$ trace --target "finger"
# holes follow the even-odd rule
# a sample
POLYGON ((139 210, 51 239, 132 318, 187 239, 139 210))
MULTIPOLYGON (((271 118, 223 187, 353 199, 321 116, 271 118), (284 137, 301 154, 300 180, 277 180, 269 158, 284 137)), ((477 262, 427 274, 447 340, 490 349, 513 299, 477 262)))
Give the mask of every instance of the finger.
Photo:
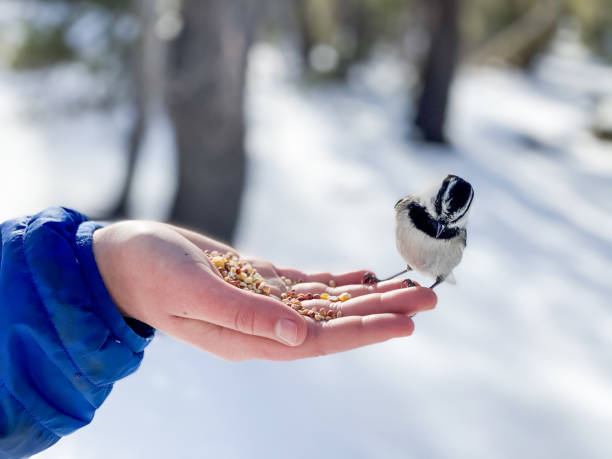
POLYGON ((383 293, 376 293, 359 296, 343 302, 335 302, 331 303, 319 300, 309 301, 303 302, 303 306, 307 308, 317 307, 318 309, 323 308, 331 310, 335 313, 340 311, 343 317, 350 316, 363 316, 382 313, 414 314, 422 311, 434 309, 438 299, 432 290, 421 287, 415 287, 406 289, 396 290, 383 293))
POLYGON ((298 284, 292 287, 297 293, 310 293, 314 294, 327 293, 332 296, 337 296, 343 293, 349 293, 353 297, 374 293, 382 293, 399 289, 404 288, 403 280, 399 279, 395 279, 370 285, 358 284, 345 285, 338 287, 330 287, 326 284, 315 282, 311 282, 298 284))
MULTIPOLYGON (((293 346, 301 344, 305 339, 307 332, 307 326, 303 317, 274 298, 258 294, 232 286, 220 279, 216 279, 204 288, 197 285, 197 281, 184 287, 192 290, 194 294, 207 295, 212 301, 195 304, 193 308, 185 307, 175 315, 182 317, 192 318, 211 323, 243 333, 273 339, 293 346)), ((185 284, 190 284, 186 278, 185 284)))
POLYGON ((223 359, 231 361, 239 361, 249 358, 247 352, 251 347, 259 343, 264 342, 273 343, 282 347, 287 347, 265 338, 249 335, 214 324, 198 320, 174 316, 170 316, 164 319, 163 324, 154 324, 161 330, 167 334, 184 342, 223 359))
POLYGON ((199 321, 176 317, 172 318, 165 331, 179 339, 224 359, 232 361, 239 361, 248 359, 289 360, 325 355, 348 350, 412 334, 414 330, 414 322, 404 314, 377 314, 364 317, 348 317, 325 322, 309 321, 308 337, 302 345, 295 347, 289 347, 262 337, 248 335, 229 329, 199 321))
POLYGON ((321 328, 313 328, 311 339, 304 343, 308 355, 325 355, 348 350, 388 340, 392 338, 411 335, 414 330, 414 321, 404 314, 384 313, 370 315, 362 317, 356 316, 337 319, 321 323, 321 328))
POLYGON ((360 284, 364 275, 370 271, 366 270, 362 270, 338 274, 325 273, 320 273, 308 274, 296 269, 286 268, 284 269, 277 269, 279 274, 295 281, 308 282, 317 282, 329 285, 330 281, 334 281, 337 286, 353 284, 360 284))

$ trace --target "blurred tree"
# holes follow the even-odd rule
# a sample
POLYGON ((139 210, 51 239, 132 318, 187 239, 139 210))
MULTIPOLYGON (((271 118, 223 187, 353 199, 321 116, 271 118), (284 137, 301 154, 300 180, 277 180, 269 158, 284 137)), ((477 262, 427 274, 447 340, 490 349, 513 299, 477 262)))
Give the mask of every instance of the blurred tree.
POLYGON ((131 118, 126 143, 126 172, 119 192, 119 196, 115 204, 106 217, 112 219, 128 218, 128 199, 136 168, 137 161, 147 127, 152 108, 155 103, 159 103, 162 97, 164 82, 164 73, 165 44, 161 41, 157 30, 160 18, 165 13, 159 11, 150 0, 131 0, 131 13, 138 22, 139 26, 139 33, 130 48, 126 65, 129 67, 129 77, 127 81, 131 112, 131 118))
MULTIPOLYGON (((255 15, 277 2, 274 9, 294 8, 304 63, 309 75, 326 78, 345 78, 353 63, 366 59, 377 43, 386 42, 405 50, 408 26, 414 31, 423 22, 430 40, 421 71, 421 83, 414 122, 426 141, 445 142, 444 121, 449 90, 457 58, 460 36, 469 57, 479 62, 503 62, 526 68, 538 52, 545 48, 561 14, 567 13, 578 19, 586 43, 595 51, 612 59, 612 9, 608 0, 512 0, 505 2, 482 0, 295 0, 288 7, 279 0, 130 0, 20 0, 24 19, 17 25, 18 33, 8 33, 0 28, 0 41, 5 35, 13 38, 12 64, 18 69, 44 69, 59 63, 82 62, 100 77, 95 94, 83 94, 91 107, 129 106, 133 115, 126 142, 127 175, 118 202, 111 212, 114 217, 126 216, 127 199, 141 142, 154 98, 165 93, 179 151, 179 187, 171 219, 231 241, 237 219, 245 174, 243 102, 247 55, 256 27, 255 15), (179 11, 182 3, 183 15, 163 15, 160 9, 172 7, 179 11), (170 58, 165 69, 165 40, 170 40, 170 58), (427 21, 420 21, 417 13, 421 8, 427 12, 427 21)), ((413 49, 420 49, 420 34, 412 34, 413 49)), ((278 18, 291 16, 275 14, 278 18)))
POLYGON ((524 0, 507 3, 502 14, 497 15, 498 22, 495 28, 471 50, 467 54, 465 60, 472 64, 501 63, 525 69, 530 68, 535 58, 545 50, 556 31, 562 11, 561 0, 524 0))
POLYGON ((170 43, 167 94, 169 112, 174 125, 179 156, 179 180, 177 196, 171 215, 171 220, 203 231, 227 241, 231 241, 235 230, 245 178, 245 159, 244 142, 245 127, 243 108, 247 55, 255 29, 255 10, 258 3, 254 0, 185 0, 183 6, 184 25, 178 37, 170 43))
POLYGON ((430 42, 427 56, 421 70, 420 84, 422 88, 417 104, 416 115, 414 123, 425 141, 437 143, 446 143, 444 128, 450 86, 454 73, 459 41, 458 20, 459 0, 423 0, 427 13, 430 42))
POLYGON ((577 19, 580 25, 583 39, 590 48, 600 55, 612 62, 612 5, 610 0, 566 0, 567 8, 568 13, 577 19))
MULTIPOLYGON (((306 0, 294 0, 295 13, 297 20, 299 36, 299 44, 301 56, 305 67, 309 66, 309 53, 321 40, 321 36, 325 34, 321 29, 328 29, 332 27, 328 24, 331 19, 331 11, 320 12, 315 9, 319 4, 306 0), (317 17, 321 19, 316 20, 317 17)), ((330 3, 323 3, 322 6, 329 10, 330 3)))
POLYGON ((385 40, 396 41, 401 34, 411 1, 401 0, 294 0, 294 8, 297 21, 301 55, 307 74, 318 79, 344 79, 353 64, 367 59, 372 48, 378 43, 385 40))
POLYGON ((95 217, 102 218, 125 218, 127 214, 127 199, 135 168, 136 156, 145 127, 146 108, 148 95, 145 61, 149 60, 150 46, 145 46, 150 40, 149 34, 143 33, 151 30, 148 23, 152 21, 153 11, 150 1, 140 0, 123 1, 115 0, 25 0, 23 4, 24 11, 23 26, 23 39, 13 54, 12 63, 14 68, 26 70, 44 70, 53 66, 81 62, 97 88, 103 88, 95 93, 74 90, 73 106, 55 106, 56 116, 65 109, 76 108, 79 112, 86 109, 109 109, 120 105, 130 109, 132 115, 126 141, 126 174, 120 187, 118 201, 111 210, 95 217))
POLYGON ((11 62, 12 66, 17 69, 34 69, 43 68, 56 63, 67 61, 74 59, 76 54, 65 42, 65 36, 67 32, 68 24, 64 22, 51 25, 43 27, 29 26, 20 47, 14 55, 11 62))
POLYGON ((13 68, 20 70, 43 70, 59 64, 75 62, 83 63, 93 76, 99 77, 99 84, 105 89, 87 97, 98 99, 88 101, 90 106, 96 103, 100 106, 111 106, 124 99, 127 87, 123 83, 128 72, 126 64, 130 47, 136 36, 138 28, 135 19, 131 14, 129 2, 110 0, 24 0, 18 4, 22 9, 21 19, 15 26, 10 36, 20 38, 13 42, 9 62, 13 68))

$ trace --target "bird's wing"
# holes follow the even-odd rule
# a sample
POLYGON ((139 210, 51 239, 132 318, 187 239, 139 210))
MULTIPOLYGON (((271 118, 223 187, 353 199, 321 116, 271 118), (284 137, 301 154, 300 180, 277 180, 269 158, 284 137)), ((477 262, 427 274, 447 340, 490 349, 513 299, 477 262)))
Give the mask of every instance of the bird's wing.
POLYGON ((453 273, 451 272, 445 279, 445 281, 451 284, 456 284, 456 280, 453 273))

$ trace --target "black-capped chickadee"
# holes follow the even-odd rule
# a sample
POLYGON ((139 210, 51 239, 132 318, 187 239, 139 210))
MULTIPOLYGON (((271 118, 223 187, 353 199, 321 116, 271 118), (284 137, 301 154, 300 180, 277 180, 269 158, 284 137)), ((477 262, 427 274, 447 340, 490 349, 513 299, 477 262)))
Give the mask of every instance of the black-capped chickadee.
MULTIPOLYGON (((466 181, 455 175, 448 175, 440 185, 419 194, 411 195, 401 199, 395 204, 396 220, 396 247, 407 264, 407 269, 389 278, 390 279, 413 269, 436 280, 429 288, 433 288, 445 280, 451 283, 456 283, 452 272, 461 260, 467 237, 466 226, 469 211, 474 195, 473 187, 466 181)), ((381 281, 369 273, 364 276, 363 283, 373 283, 381 281)))

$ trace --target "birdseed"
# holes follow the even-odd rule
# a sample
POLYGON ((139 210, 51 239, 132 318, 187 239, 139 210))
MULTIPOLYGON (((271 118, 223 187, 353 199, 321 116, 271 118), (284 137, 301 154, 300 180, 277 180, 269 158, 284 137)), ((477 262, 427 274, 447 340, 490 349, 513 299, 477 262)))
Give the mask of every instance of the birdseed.
MULTIPOLYGON (((247 262, 238 258, 236 254, 229 252, 223 255, 217 251, 210 251, 206 250, 205 254, 216 268, 224 280, 235 287, 251 291, 255 293, 270 296, 271 288, 260 274, 247 262)), ((341 317, 342 313, 338 306, 352 297, 349 293, 345 292, 337 296, 331 296, 326 293, 298 293, 292 289, 287 292, 281 294, 281 302, 287 306, 295 310, 302 315, 312 318, 317 321, 325 321, 341 317), (328 305, 334 308, 327 310, 323 307, 319 310, 315 307, 310 308, 303 306, 302 301, 319 300, 328 300, 328 305)), ((281 275, 281 279, 287 287, 292 287, 301 282, 301 280, 294 280, 281 275)), ((336 287, 335 281, 329 280, 329 287, 336 287)))

